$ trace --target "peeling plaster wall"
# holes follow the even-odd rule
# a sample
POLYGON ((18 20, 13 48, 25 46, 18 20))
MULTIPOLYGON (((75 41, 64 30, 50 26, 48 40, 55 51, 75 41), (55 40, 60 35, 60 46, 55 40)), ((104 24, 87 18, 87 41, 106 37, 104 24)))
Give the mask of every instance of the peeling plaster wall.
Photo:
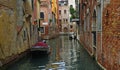
POLYGON ((23 3, 23 1, 21 0, 8 0, 10 1, 6 0, 8 1, 4 0, 0 0, 0 66, 7 63, 15 58, 20 54, 23 52, 25 52, 28 48, 29 50, 30 44, 30 28, 29 26, 30 22, 29 24, 30 20, 29 21, 28 17, 24 16, 25 15, 30 15, 31 11, 30 11, 31 9, 26 7, 29 7, 28 3, 27 2, 24 6, 23 3), (24 13, 23 15, 23 9, 24 11, 25 9, 24 13), (28 9, 27 11, 26 8, 28 9))
MULTIPOLYGON (((13 55, 11 54, 16 54, 17 52, 15 50, 16 46, 15 48, 16 44, 14 44, 16 41, 16 27, 15 29, 16 25, 16 10, 15 5, 14 3, 14 7, 11 9, 9 6, 9 5, 4 4, 4 1, 2 5, 0 3, 0 57, 1 55, 0 59, 5 59, 7 57, 13 55)), ((15 1, 16 0, 10 2, 15 3, 15 1)))

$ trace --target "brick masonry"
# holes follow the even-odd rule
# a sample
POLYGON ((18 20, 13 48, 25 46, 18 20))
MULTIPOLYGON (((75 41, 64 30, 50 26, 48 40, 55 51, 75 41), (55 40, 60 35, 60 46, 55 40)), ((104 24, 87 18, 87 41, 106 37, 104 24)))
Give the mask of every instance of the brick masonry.
MULTIPOLYGON (((95 57, 97 60, 105 69, 110 70, 119 70, 120 68, 120 47, 119 49, 120 45, 120 0, 110 0, 107 2, 105 3, 104 1, 104 5, 102 13, 99 14, 102 14, 102 31, 96 31, 96 51, 93 50, 92 39, 92 27, 91 27, 93 23, 93 14, 92 14, 94 11, 95 7, 97 7, 98 3, 96 1, 92 0, 87 1, 81 0, 80 1, 80 21, 81 19, 80 26, 80 41, 84 46, 86 49, 90 54, 94 54, 94 52, 96 53, 95 57), (86 21, 87 14, 88 14, 90 18, 89 23, 91 25, 86 28, 89 30, 85 30, 85 22, 83 21, 86 21), (87 13, 88 9, 89 7, 89 14, 87 13)), ((98 18, 97 20, 99 20, 98 18)))
POLYGON ((120 0, 112 0, 109 2, 111 3, 107 5, 103 10, 103 18, 102 22, 103 24, 102 28, 103 26, 102 41, 102 48, 103 52, 101 53, 104 55, 100 56, 104 58, 103 59, 102 65, 103 64, 107 70, 119 70, 120 68, 120 47, 119 49, 120 45, 120 0))

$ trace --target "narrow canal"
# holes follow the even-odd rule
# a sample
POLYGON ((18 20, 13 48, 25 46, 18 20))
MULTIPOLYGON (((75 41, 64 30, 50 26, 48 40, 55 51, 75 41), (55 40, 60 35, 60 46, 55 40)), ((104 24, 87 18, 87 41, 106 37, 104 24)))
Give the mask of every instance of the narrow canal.
POLYGON ((92 59, 92 58, 80 44, 77 40, 69 40, 69 37, 67 36, 61 36, 58 38, 47 41, 47 45, 48 43, 51 47, 51 53, 48 55, 42 54, 36 55, 38 56, 28 55, 26 56, 21 59, 17 62, 11 65, 6 69, 9 70, 102 70, 97 64, 95 60, 92 59))

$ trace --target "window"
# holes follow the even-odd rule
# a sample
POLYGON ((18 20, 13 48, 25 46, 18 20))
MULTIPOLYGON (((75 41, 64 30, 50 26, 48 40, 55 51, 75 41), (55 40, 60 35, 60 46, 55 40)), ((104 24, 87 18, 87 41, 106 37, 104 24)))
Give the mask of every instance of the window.
POLYGON ((61 10, 59 10, 59 14, 61 14, 61 10))
POLYGON ((91 30, 90 29, 90 16, 88 14, 87 21, 87 31, 91 30))
POLYGON ((102 16, 101 11, 101 7, 97 7, 97 14, 96 12, 97 16, 97 20, 98 18, 97 23, 97 31, 102 31, 102 16))
POLYGON ((44 12, 40 12, 40 18, 44 19, 44 12))
POLYGON ((93 32, 92 33, 93 44, 96 48, 96 32, 95 31, 93 32))
POLYGON ((44 33, 45 29, 44 31, 44 27, 40 27, 40 32, 43 33, 44 33))
POLYGON ((27 38, 27 34, 25 29, 23 32, 23 40, 26 40, 27 38))
POLYGON ((58 5, 61 6, 61 4, 58 5))
POLYGON ((59 19, 60 24, 61 23, 61 19, 59 19))
POLYGON ((70 28, 73 28, 72 24, 71 26, 70 24, 70 28))
POLYGON ((66 19, 66 22, 68 22, 68 19, 66 19))
POLYGON ((64 14, 66 14, 66 10, 64 10, 64 14))
POLYGON ((87 21, 85 17, 84 26, 84 31, 86 31, 86 27, 87 25, 86 21, 87 21))
POLYGON ((34 0, 32 0, 32 10, 34 10, 34 0))
POLYGON ((61 3, 64 3, 64 1, 61 1, 61 3))

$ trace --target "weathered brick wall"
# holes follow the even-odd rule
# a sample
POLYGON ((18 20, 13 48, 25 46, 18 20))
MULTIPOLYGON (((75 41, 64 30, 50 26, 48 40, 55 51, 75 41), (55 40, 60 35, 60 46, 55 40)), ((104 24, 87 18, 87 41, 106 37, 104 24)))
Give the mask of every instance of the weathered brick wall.
MULTIPOLYGON (((102 64, 107 70, 119 70, 120 68, 120 47, 119 49, 120 43, 120 0, 108 0, 108 2, 105 2, 103 10, 103 13, 100 14, 103 14, 102 21, 102 31, 97 31, 97 37, 96 41, 97 45, 96 48, 97 46, 97 59, 101 65, 102 64)), ((81 20, 80 25, 81 23, 80 39, 81 42, 90 53, 92 49, 92 27, 91 27, 93 23, 93 12, 95 8, 96 5, 97 7, 97 5, 96 1, 92 0, 90 0, 87 2, 84 0, 80 0, 80 18, 81 20), (84 31, 84 23, 85 25, 84 21, 86 21, 85 18, 87 13, 85 12, 87 12, 87 8, 89 8, 89 10, 90 22, 89 20, 90 25, 88 30, 84 31)))
POLYGON ((101 32, 97 32, 97 41, 96 39, 97 43, 97 60, 98 60, 101 65, 102 63, 102 58, 103 60, 102 55, 102 42, 101 38, 102 38, 101 32))
POLYGON ((93 20, 92 22, 93 18, 93 12, 96 5, 97 4, 96 1, 92 0, 84 1, 86 0, 80 0, 81 4, 80 2, 80 19, 81 23, 80 21, 81 27, 80 26, 81 30, 80 35, 80 40, 82 44, 83 44, 90 54, 92 54, 93 47, 92 44, 92 26, 93 20), (86 18, 89 18, 89 20, 86 20, 86 18), (85 27, 88 29, 83 28, 85 27), (88 25, 89 23, 89 27, 88 25))
POLYGON ((103 23, 102 21, 103 25, 103 29, 102 40, 103 38, 102 43, 102 52, 103 50, 102 54, 104 54, 100 57, 102 57, 101 62, 104 67, 108 70, 119 70, 120 68, 120 47, 119 49, 120 45, 120 0, 111 0, 109 5, 108 3, 105 8, 103 10, 103 23))

